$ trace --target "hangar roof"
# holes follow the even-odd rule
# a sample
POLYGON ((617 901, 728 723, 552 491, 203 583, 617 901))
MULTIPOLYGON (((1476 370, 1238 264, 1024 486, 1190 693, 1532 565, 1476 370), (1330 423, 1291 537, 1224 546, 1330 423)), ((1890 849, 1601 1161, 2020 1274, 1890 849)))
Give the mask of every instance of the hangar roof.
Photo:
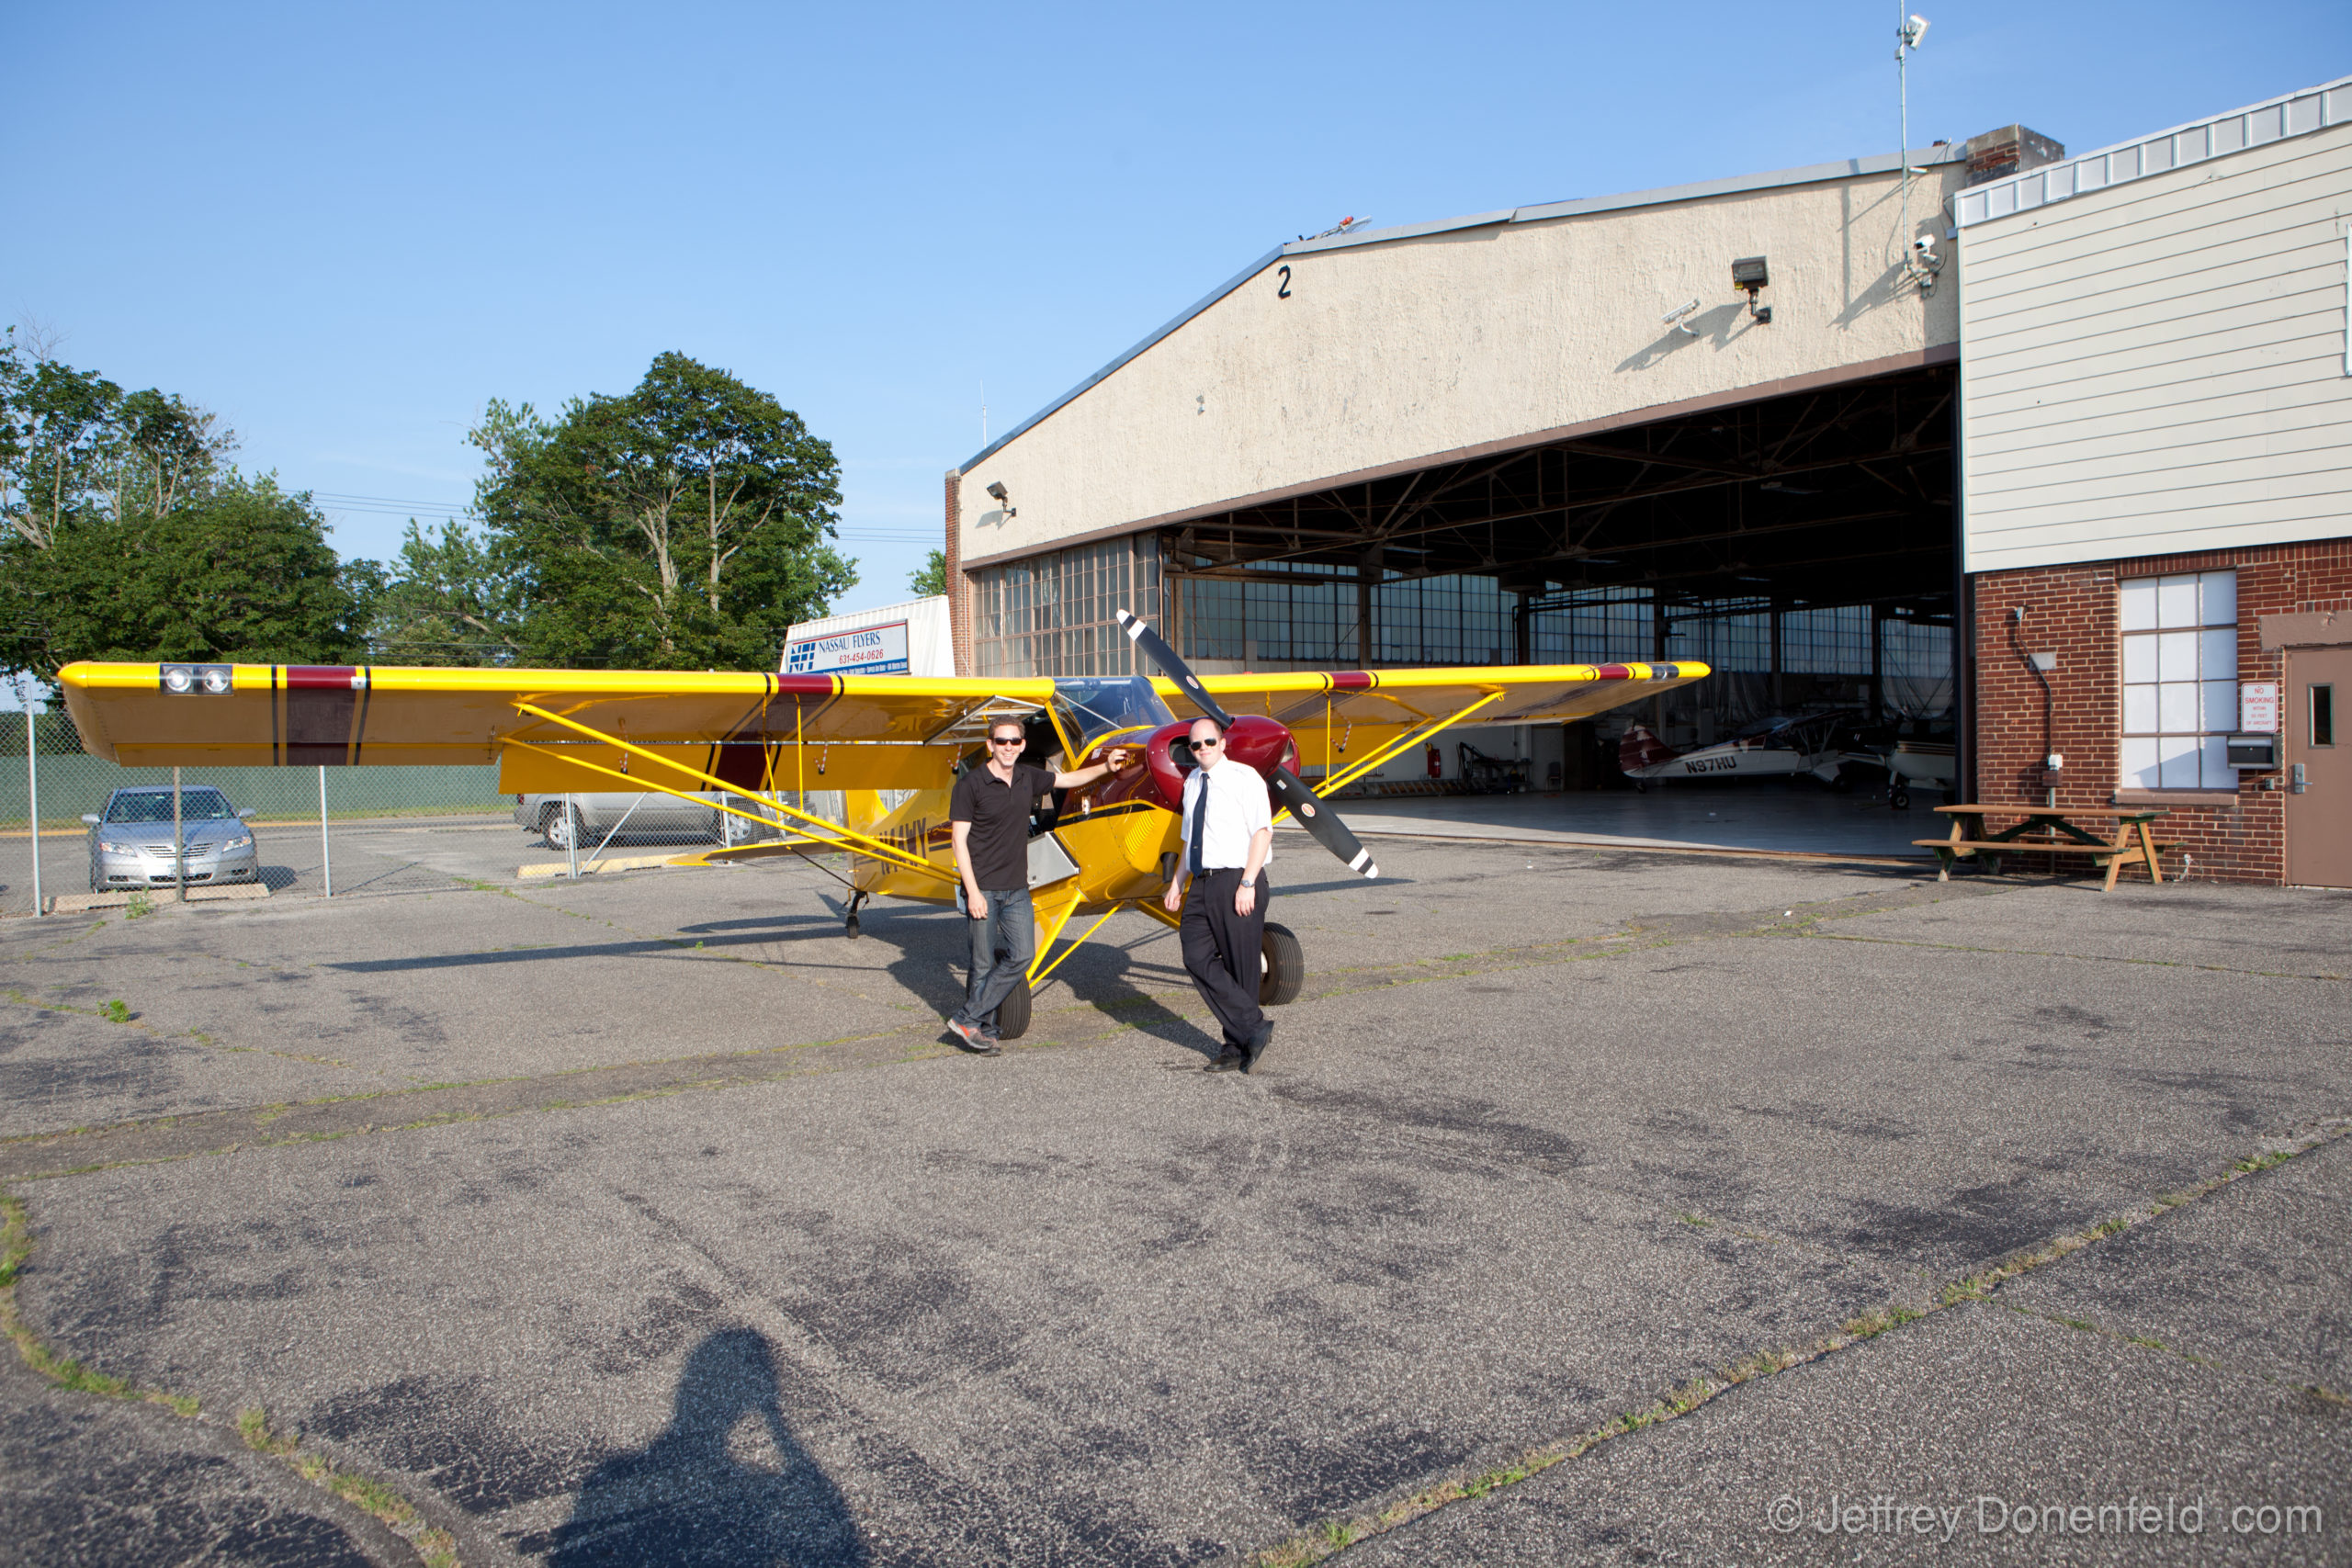
MULTIPOLYGON (((1285 243, 1271 250, 960 465, 966 473, 1242 286, 1279 258, 1375 244, 1476 228, 1538 222, 1897 172, 1905 160, 1891 153, 1602 197, 1573 198, 1424 222, 1351 230, 1344 233, 1285 243)), ((1956 144, 1913 150, 1907 156, 1912 168, 1962 161, 1966 153, 1956 144)))

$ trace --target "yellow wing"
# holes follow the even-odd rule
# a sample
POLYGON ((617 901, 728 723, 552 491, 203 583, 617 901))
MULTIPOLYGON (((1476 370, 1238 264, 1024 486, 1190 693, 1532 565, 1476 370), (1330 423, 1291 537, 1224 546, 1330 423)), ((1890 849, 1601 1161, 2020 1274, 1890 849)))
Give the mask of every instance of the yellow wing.
MULTIPOLYGON (((1453 716, 1473 726, 1560 722, 1590 716, 1704 678, 1711 668, 1698 661, 1665 663, 1403 669, 1329 673, 1296 672, 1205 676, 1202 683, 1229 712, 1269 716, 1292 730, 1305 773, 1328 778, 1418 729, 1453 716)), ((1159 679, 1154 685, 1181 718, 1197 716, 1197 710, 1172 681, 1159 679)))
MULTIPOLYGON (((1054 679, 433 668, 73 663, 59 673, 68 707, 90 752, 126 765, 499 764, 508 792, 614 789, 614 771, 652 786, 699 791, 712 776, 743 791, 946 788, 953 760, 978 740, 994 716, 1027 716, 1053 703, 1054 679)), ((1305 769, 1327 776, 1418 729, 1453 720, 1483 725, 1558 721, 1600 713, 1705 676, 1705 665, 1687 662, 1216 675, 1204 682, 1232 712, 1265 714, 1292 728, 1305 769)), ((1172 681, 1153 683, 1179 718, 1195 713, 1172 681)))
POLYGON ((82 663, 60 671, 65 700, 88 751, 126 765, 502 764, 502 788, 532 792, 618 788, 608 775, 569 768, 572 761, 628 773, 648 784, 695 791, 710 785, 583 734, 571 724, 628 742, 748 791, 947 787, 952 758, 980 738, 991 715, 1028 716, 1052 700, 1052 680, 670 671, 82 663))

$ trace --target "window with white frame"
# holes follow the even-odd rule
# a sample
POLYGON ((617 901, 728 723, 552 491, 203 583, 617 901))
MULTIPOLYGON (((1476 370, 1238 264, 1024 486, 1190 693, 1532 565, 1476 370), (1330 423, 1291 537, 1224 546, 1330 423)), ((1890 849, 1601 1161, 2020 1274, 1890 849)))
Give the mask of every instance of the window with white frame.
POLYGON ((2120 786, 2129 789, 2234 789, 2237 777, 2227 764, 2226 738, 2236 726, 2238 713, 2235 573, 2222 570, 2123 580, 2120 584, 2123 677, 2123 713, 2120 786))

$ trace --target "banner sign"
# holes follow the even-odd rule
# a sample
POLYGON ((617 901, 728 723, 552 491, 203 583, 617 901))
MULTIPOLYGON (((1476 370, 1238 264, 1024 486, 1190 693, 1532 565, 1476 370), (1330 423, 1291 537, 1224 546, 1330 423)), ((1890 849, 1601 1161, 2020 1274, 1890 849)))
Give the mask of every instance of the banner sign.
POLYGON ((787 644, 784 664, 785 673, 844 674, 905 674, 910 669, 908 622, 899 621, 830 634, 787 644))

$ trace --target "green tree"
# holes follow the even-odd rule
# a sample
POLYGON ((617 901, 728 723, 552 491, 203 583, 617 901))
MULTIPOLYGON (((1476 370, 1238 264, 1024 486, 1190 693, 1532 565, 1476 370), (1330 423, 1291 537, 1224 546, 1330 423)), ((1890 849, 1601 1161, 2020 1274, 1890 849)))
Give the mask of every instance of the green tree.
POLYGON ((282 492, 270 477, 251 479, 231 473, 162 514, 86 509, 65 514, 46 548, 33 549, 19 538, 7 539, 8 612, 0 639, 0 662, 47 678, 75 660, 340 663, 363 657, 363 631, 376 583, 374 572, 345 570, 327 542, 324 521, 307 494, 282 492))
POLYGON ((401 665, 476 666, 512 663, 518 651, 516 584, 491 545, 462 523, 447 522, 435 534, 427 534, 411 520, 399 555, 370 596, 369 643, 376 661, 401 665))
POLYGON ((944 549, 935 548, 929 551, 924 567, 910 574, 910 589, 917 594, 925 596, 941 595, 946 592, 946 565, 944 549))
POLYGON ((764 668, 773 664, 790 624, 823 615, 831 599, 855 582, 854 566, 829 545, 837 526, 839 467, 831 447, 772 396, 677 353, 663 353, 630 393, 571 400, 556 421, 541 420, 531 408, 493 401, 471 439, 488 457, 474 506, 514 594, 514 639, 521 658, 532 663, 658 668, 764 668))
POLYGON ((0 509, 13 536, 36 549, 47 549, 70 514, 86 504, 123 450, 122 433, 116 417, 123 398, 119 387, 94 373, 75 370, 50 358, 35 358, 19 348, 11 327, 5 347, 0 347, 0 509))

